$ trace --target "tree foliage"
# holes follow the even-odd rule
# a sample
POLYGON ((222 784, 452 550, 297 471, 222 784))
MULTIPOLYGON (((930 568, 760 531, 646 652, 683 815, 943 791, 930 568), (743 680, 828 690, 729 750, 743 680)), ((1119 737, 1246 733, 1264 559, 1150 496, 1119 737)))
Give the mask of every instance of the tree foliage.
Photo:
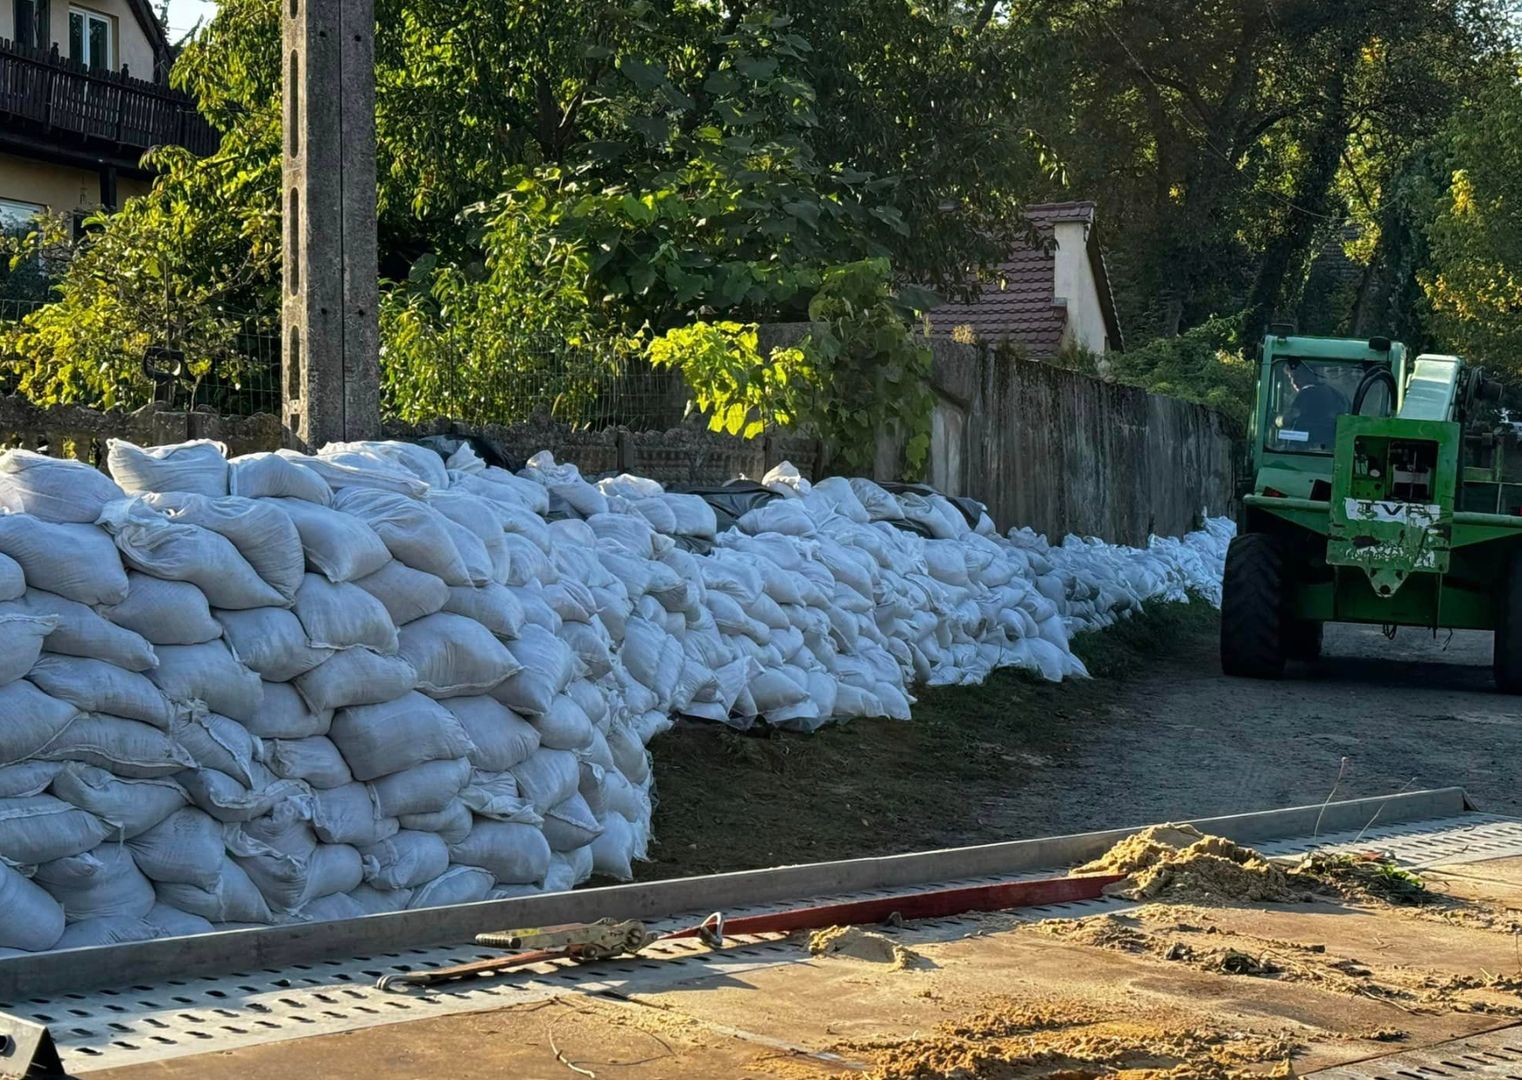
POLYGON ((933 392, 929 386, 931 351, 908 327, 925 298, 916 290, 894 291, 887 258, 875 258, 828 269, 807 310, 814 327, 794 346, 776 347, 763 357, 754 325, 703 322, 671 330, 651 343, 650 356, 656 366, 679 369, 695 392, 697 405, 709 414, 711 429, 753 437, 775 424, 810 429, 824 440, 832 460, 848 470, 871 473, 880 441, 900 444, 904 475, 921 476, 927 460, 933 392))
POLYGON ((1448 166, 1447 182, 1436 199, 1429 230, 1430 263, 1420 277, 1432 310, 1432 330, 1447 347, 1481 361, 1522 373, 1522 143, 1516 134, 1522 130, 1522 84, 1515 70, 1493 79, 1454 119, 1442 162, 1448 166))

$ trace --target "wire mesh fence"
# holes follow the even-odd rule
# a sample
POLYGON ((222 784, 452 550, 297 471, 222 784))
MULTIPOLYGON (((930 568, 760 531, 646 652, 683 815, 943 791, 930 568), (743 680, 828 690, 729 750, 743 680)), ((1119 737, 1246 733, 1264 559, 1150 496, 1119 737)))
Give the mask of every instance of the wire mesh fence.
MULTIPOLYGON (((122 403, 130 408, 157 402, 178 410, 207 409, 227 416, 249 416, 261 413, 278 414, 280 403, 280 343, 278 323, 268 317, 221 310, 196 313, 195 318, 168 318, 164 330, 129 331, 92 341, 88 362, 113 373, 122 403)), ((46 352, 27 348, 26 335, 37 332, 51 302, 37 299, 0 298, 0 393, 17 393, 28 371, 46 362, 46 352)))
POLYGON ((475 425, 551 421, 589 430, 620 426, 638 430, 662 430, 682 423, 689 390, 678 374, 654 369, 640 352, 607 344, 570 343, 556 338, 523 339, 489 348, 436 335, 421 345, 410 341, 406 350, 382 346, 382 411, 385 416, 413 423, 445 418, 475 425))

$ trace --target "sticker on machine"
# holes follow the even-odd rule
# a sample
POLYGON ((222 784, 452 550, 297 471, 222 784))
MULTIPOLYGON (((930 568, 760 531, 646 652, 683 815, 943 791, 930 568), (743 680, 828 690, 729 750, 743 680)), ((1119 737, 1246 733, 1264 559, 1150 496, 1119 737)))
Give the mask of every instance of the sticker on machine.
POLYGON ((1441 518, 1442 508, 1438 505, 1345 498, 1345 515, 1349 521, 1373 521, 1407 523, 1414 521, 1423 525, 1429 525, 1441 518))
POLYGON ((1281 429, 1278 433, 1278 440, 1286 442, 1309 442, 1309 433, 1305 431, 1290 429, 1281 429))

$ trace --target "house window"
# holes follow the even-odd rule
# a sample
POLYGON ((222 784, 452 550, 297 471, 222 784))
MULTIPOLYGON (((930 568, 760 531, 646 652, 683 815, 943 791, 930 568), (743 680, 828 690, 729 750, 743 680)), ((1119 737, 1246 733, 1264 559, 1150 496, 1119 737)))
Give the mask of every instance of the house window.
POLYGON ((71 7, 69 11, 69 48, 70 58, 92 70, 109 70, 113 65, 112 21, 109 16, 83 8, 71 7))
POLYGON ((46 49, 49 43, 49 13, 48 0, 13 0, 14 24, 14 40, 17 45, 46 49))
POLYGON ((29 230, 32 226, 35 218, 45 213, 47 208, 43 205, 9 198, 0 198, 0 230, 8 233, 24 230, 29 230))

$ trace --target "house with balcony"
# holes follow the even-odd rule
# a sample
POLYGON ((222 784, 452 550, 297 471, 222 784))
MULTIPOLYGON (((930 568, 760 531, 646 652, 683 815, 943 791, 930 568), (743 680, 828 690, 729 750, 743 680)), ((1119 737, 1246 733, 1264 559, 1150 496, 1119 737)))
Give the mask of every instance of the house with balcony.
POLYGON ((100 208, 116 208, 127 198, 147 191, 153 173, 140 163, 144 152, 155 145, 178 144, 202 154, 215 150, 218 135, 195 110, 193 99, 167 85, 173 52, 149 0, 0 0, 0 228, 25 227, 38 213, 69 215, 77 222, 100 208))

